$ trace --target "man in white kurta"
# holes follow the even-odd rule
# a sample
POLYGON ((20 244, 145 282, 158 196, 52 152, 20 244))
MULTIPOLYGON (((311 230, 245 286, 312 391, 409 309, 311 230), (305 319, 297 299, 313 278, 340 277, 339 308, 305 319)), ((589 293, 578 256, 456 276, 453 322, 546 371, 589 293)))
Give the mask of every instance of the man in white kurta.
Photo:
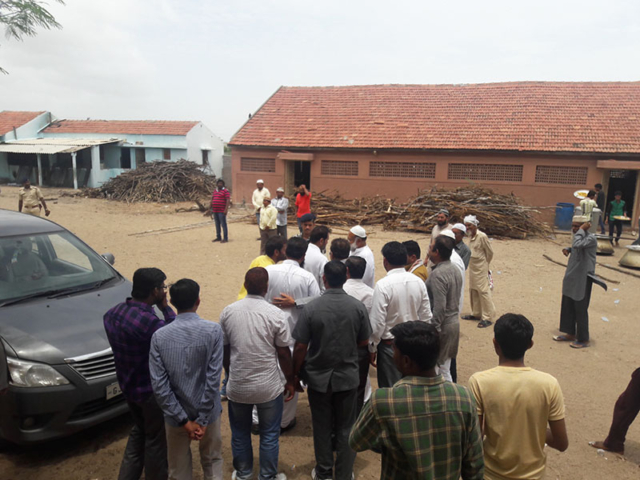
POLYGON ((350 244, 351 251, 350 256, 358 256, 365 259, 367 266, 363 279, 364 283, 373 288, 375 283, 375 261, 373 253, 367 243, 367 235, 365 230, 362 226, 359 225, 352 227, 348 235, 348 240, 350 244))
MULTIPOLYGON (((321 294, 318 284, 314 276, 300 266, 305 260, 308 244, 304 239, 297 237, 288 239, 286 251, 287 258, 283 263, 266 267, 269 277, 269 287, 266 298, 272 304, 275 297, 279 297, 283 293, 290 296, 295 300, 310 297, 316 297, 321 294)), ((298 397, 297 392, 293 399, 285 404, 281 424, 283 429, 291 428, 295 421, 298 397)), ((289 332, 293 332, 301 310, 295 307, 289 308, 283 308, 289 329, 289 332)), ((293 348, 294 340, 289 347, 293 348)))
POLYGON ((256 220, 259 227, 260 224, 260 211, 263 206, 264 197, 266 196, 271 197, 270 193, 268 189, 264 187, 264 180, 260 179, 256 181, 257 187, 254 191, 252 195, 252 203, 254 207, 254 212, 256 216, 256 220))
POLYGON ((415 275, 406 271, 407 256, 406 247, 400 243, 394 241, 386 244, 382 250, 384 265, 387 275, 376 284, 373 295, 373 302, 370 317, 372 332, 369 348, 372 364, 376 364, 377 358, 378 380, 378 385, 382 388, 392 387, 402 376, 396 367, 393 358, 393 335, 389 332, 394 326, 400 323, 417 320, 427 322, 432 318, 431 310, 425 282, 415 275))
POLYGON ((471 257, 469 265, 469 286, 472 315, 467 315, 462 317, 463 319, 476 320, 480 320, 478 327, 483 328, 490 326, 495 312, 495 308, 492 297, 489 281, 489 276, 490 264, 493 258, 493 250, 486 234, 478 229, 479 222, 474 215, 469 215, 464 218, 464 222, 470 239, 469 243, 469 247, 471 251, 471 257))
POLYGON ((322 253, 328 244, 329 240, 329 228, 323 225, 316 226, 313 230, 312 230, 306 255, 303 268, 314 276, 319 286, 321 292, 324 292, 325 288, 323 280, 324 271, 324 267, 328 260, 325 254, 322 253))

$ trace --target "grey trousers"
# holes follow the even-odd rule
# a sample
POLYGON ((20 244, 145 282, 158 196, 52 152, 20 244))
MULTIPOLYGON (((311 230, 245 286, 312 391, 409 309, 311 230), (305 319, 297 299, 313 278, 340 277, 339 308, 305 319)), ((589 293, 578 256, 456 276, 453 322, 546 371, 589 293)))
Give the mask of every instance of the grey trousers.
POLYGON ((397 369, 393 361, 393 345, 386 344, 381 341, 378 345, 377 350, 377 368, 378 388, 387 388, 391 387, 403 377, 397 369))
POLYGON ((165 426, 163 413, 152 394, 146 402, 128 402, 130 412, 134 422, 125 450, 119 473, 118 480, 139 480, 144 469, 146 480, 167 480, 167 447, 165 435, 165 426))
POLYGON ((308 398, 312 416, 314 447, 316 462, 316 473, 318 478, 341 480, 351 480, 356 456, 356 452, 351 449, 348 442, 350 431, 356 419, 357 388, 341 392, 330 392, 323 393, 308 388, 308 398), (335 476, 333 475, 334 465, 334 460, 332 444, 332 433, 335 433, 336 456, 335 463, 335 476))
POLYGON ((287 240, 287 225, 282 225, 284 226, 277 226, 277 234, 281 236, 286 240, 287 240))
POLYGON ((273 237, 277 235, 277 231, 275 230, 270 230, 266 231, 261 229, 260 231, 261 241, 260 251, 260 255, 265 255, 266 251, 266 244, 269 238, 273 237))
MULTIPOLYGON (((169 476, 169 480, 191 480, 193 476, 191 448, 191 440, 183 427, 174 427, 166 424, 166 430, 169 476)), ((221 429, 221 416, 216 421, 208 426, 203 437, 198 443, 204 480, 223 480, 223 472, 222 444, 221 429)))
POLYGON ((560 320, 560 326, 559 330, 564 333, 569 335, 576 336, 578 342, 589 342, 589 320, 588 313, 593 281, 588 277, 584 299, 576 301, 567 296, 562 296, 560 320))

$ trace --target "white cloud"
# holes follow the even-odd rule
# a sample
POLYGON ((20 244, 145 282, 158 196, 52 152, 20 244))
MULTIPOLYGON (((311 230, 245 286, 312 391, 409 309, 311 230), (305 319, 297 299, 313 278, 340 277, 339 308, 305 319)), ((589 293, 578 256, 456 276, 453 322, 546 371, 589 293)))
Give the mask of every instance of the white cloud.
POLYGON ((51 5, 64 30, 43 32, 22 42, 3 41, 0 50, 0 63, 11 75, 0 77, 0 109, 49 109, 59 117, 191 119, 204 121, 211 129, 227 140, 258 107, 281 85, 325 85, 403 83, 466 83, 523 80, 640 80, 640 1, 523 0, 518 2, 502 0, 445 2, 399 0, 390 2, 356 0, 344 1, 304 2, 293 0, 198 1, 192 0, 111 0, 107 2, 69 0, 66 6, 51 5))

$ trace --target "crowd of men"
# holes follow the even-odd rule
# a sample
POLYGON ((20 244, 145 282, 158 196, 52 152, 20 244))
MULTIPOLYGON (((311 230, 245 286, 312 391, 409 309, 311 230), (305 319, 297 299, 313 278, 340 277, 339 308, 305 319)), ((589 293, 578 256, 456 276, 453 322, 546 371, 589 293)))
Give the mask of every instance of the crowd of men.
MULTIPOLYGON (((254 478, 252 434, 259 435, 259 479, 286 479, 278 469, 280 434, 295 427, 299 395, 307 394, 312 421, 315 463, 310 473, 312 479, 352 480, 357 452, 371 450, 381 454, 381 478, 485 479, 535 479, 543 477, 546 463, 545 444, 563 452, 568 446, 562 391, 555 377, 525 366, 525 352, 533 346, 533 325, 522 315, 506 313, 495 322, 493 342, 499 366, 473 375, 468 388, 457 384, 456 360, 459 352, 460 318, 477 321, 480 329, 494 324, 496 313, 492 298, 491 262, 495 253, 476 216, 466 216, 463 223, 450 224, 447 210, 441 210, 425 253, 417 241, 387 242, 380 252, 386 275, 375 282, 375 254, 368 245, 366 228, 356 224, 345 238, 337 238, 309 212, 299 215, 300 234, 289 238, 276 222, 282 206, 271 206, 267 190, 258 213, 263 251, 250 264, 237 300, 222 311, 218 324, 198 317, 199 284, 185 278, 170 286, 169 297, 178 315, 169 307, 165 274, 156 268, 139 269, 134 275, 132 297, 105 314, 105 327, 113 350, 119 382, 135 421, 121 467, 120 478, 154 478, 191 479, 190 443, 197 440, 205 479, 222 478, 221 399, 228 400, 234 480, 254 478), (461 316, 467 269, 472 313, 461 316), (378 389, 372 390, 369 372, 374 367, 378 389), (263 230, 275 232, 263 237, 263 230)), ((598 281, 591 263, 591 235, 583 218, 575 218, 573 246, 564 251, 570 258, 567 276, 581 280, 568 282, 583 295, 563 290, 561 341, 583 342, 585 296, 590 295, 591 282, 598 281), (571 337, 577 327, 578 339, 571 337)))

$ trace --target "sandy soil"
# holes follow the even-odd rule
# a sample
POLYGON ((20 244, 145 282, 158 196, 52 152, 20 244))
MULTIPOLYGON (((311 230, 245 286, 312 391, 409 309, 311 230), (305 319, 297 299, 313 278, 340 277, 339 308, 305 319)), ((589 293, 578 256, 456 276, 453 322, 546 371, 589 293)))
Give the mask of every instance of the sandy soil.
MULTIPOLYGON (((549 449, 547 479, 636 479, 640 473, 640 420, 631 427, 627 440, 625 457, 609 454, 600 457, 586 442, 605 438, 615 401, 626 386, 633 370, 639 366, 638 350, 640 330, 637 325, 640 279, 600 268, 599 273, 620 284, 609 284, 609 293, 595 286, 590 309, 592 348, 578 351, 552 341, 558 325, 563 268, 552 264, 541 256, 545 253, 560 261, 565 261, 560 250, 569 237, 560 235, 558 243, 542 240, 494 240, 495 303, 499 313, 518 312, 526 315, 536 326, 535 345, 526 358, 530 365, 557 377, 564 391, 570 447, 564 454, 549 449)), ((46 197, 51 199, 52 219, 74 232, 100 253, 111 252, 116 256, 116 268, 129 279, 137 267, 156 266, 166 271, 170 281, 185 277, 193 278, 201 284, 203 295, 200 315, 215 321, 224 307, 235 300, 246 268, 259 251, 257 226, 239 222, 230 224, 230 243, 212 245, 213 227, 199 228, 159 235, 131 236, 138 232, 206 221, 199 213, 174 213, 175 205, 127 205, 106 201, 60 197, 56 191, 45 190, 46 197)), ((12 446, 0 453, 0 479, 116 479, 130 423, 126 416, 63 440, 28 448, 12 446)), ((298 409, 298 426, 281 438, 280 469, 291 478, 308 478, 314 463, 312 435, 308 402, 303 394, 298 409)), ((491 344, 492 331, 475 328, 475 323, 462 321, 460 353, 458 359, 459 380, 463 383, 476 371, 492 367, 498 363, 491 344)), ((388 232, 373 227, 370 234, 370 244, 376 256, 378 279, 384 274, 380 250, 386 241, 416 239, 425 247, 427 237, 417 234, 388 232)), ((379 479, 380 459, 375 453, 358 454, 355 469, 357 478, 379 479)), ((230 477, 232 469, 228 420, 225 410, 223 417, 225 471, 230 477)), ((17 205, 17 188, 1 187, 0 208, 16 209, 17 205)), ((615 266, 624 249, 617 249, 614 257, 600 257, 600 262, 615 266)), ((231 215, 240 221, 248 212, 235 210, 231 215)), ((346 236, 345 230, 335 229, 333 234, 346 236)))

